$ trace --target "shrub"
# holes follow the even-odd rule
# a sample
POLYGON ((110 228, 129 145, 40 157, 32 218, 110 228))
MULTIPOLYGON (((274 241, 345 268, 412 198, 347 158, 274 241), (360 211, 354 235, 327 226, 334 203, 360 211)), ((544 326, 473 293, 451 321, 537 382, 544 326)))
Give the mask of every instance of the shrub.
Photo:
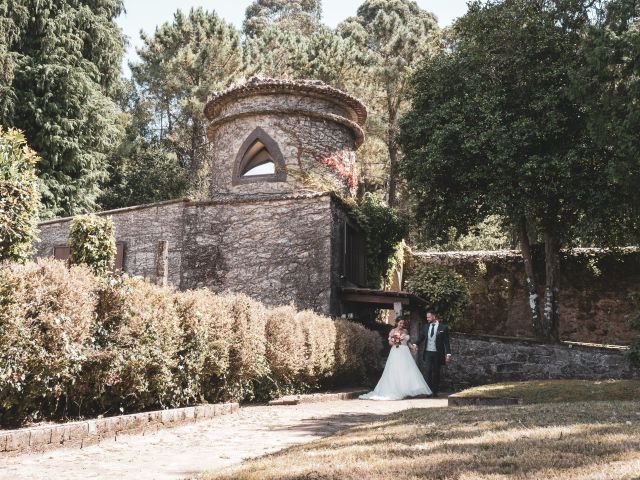
POLYGON ((332 381, 333 385, 340 385, 362 383, 367 383, 380 372, 382 364, 382 356, 383 346, 382 337, 376 332, 368 329, 363 326, 348 320, 335 320, 336 331, 335 354, 335 370, 332 381))
POLYGON ((461 319, 470 300, 470 295, 468 285, 463 277, 451 269, 440 265, 423 265, 415 269, 406 283, 407 290, 427 301, 428 305, 438 311, 440 318, 451 325, 461 319))
POLYGON ((104 218, 93 215, 84 215, 75 218, 71 224, 69 233, 70 255, 69 259, 71 264, 86 264, 97 275, 105 275, 113 269, 116 255, 116 245, 113 221, 110 217, 104 218))
POLYGON ((36 239, 38 212, 40 204, 35 167, 39 159, 35 153, 27 147, 24 135, 19 131, 11 129, 4 131, 0 125, 0 260, 23 262, 30 257, 32 242, 36 239))
POLYGON ((73 267, 69 272, 61 262, 50 260, 41 260, 22 266, 13 265, 0 269, 0 424, 13 424, 28 418, 35 420, 53 416, 63 416, 73 411, 71 391, 81 375, 82 363, 87 352, 94 320, 95 298, 95 278, 86 267, 73 267))
POLYGON ((303 372, 308 359, 306 355, 304 328, 301 319, 292 305, 272 309, 267 315, 266 328, 266 358, 271 374, 271 383, 269 394, 271 396, 296 393, 305 389, 304 377, 303 372))
POLYGON ((181 334, 172 289, 155 285, 141 279, 124 277, 103 282, 98 291, 97 321, 95 335, 95 346, 87 363, 87 369, 93 378, 90 384, 85 385, 87 391, 84 395, 96 399, 96 407, 103 411, 134 411, 152 407, 161 408, 182 405, 185 401, 176 382, 175 373, 178 367, 178 353, 181 334))
POLYGON ((296 315, 297 321, 301 323, 304 335, 305 367, 303 370, 305 381, 312 388, 316 388, 325 382, 328 377, 333 373, 335 365, 335 353, 336 329, 334 321, 326 317, 321 316, 311 311, 305 310, 296 315))
POLYGON ((175 299, 181 334, 177 383, 182 392, 182 397, 194 402, 210 401, 215 402, 223 398, 220 394, 223 390, 230 364, 230 348, 233 341, 231 314, 232 297, 213 294, 210 290, 202 289, 193 291, 177 292, 175 299))
POLYGON ((256 398, 255 388, 257 383, 264 382, 268 375, 268 365, 266 359, 266 342, 265 338, 266 326, 266 309, 262 304, 244 295, 235 295, 232 299, 232 304, 230 314, 230 320, 232 324, 232 335, 230 353, 230 366, 225 387, 225 393, 229 400, 252 399, 256 398))
POLYGON ((296 312, 292 306, 270 309, 244 295, 217 295, 208 290, 178 292, 138 278, 118 277, 111 278, 97 277, 84 265, 67 267, 63 261, 42 260, 24 265, 7 265, 0 268, 0 425, 15 425, 30 419, 64 418, 181 406, 206 401, 268 399, 284 393, 308 391, 313 388, 363 379, 372 367, 379 365, 381 338, 361 326, 343 321, 335 321, 310 311, 296 312))

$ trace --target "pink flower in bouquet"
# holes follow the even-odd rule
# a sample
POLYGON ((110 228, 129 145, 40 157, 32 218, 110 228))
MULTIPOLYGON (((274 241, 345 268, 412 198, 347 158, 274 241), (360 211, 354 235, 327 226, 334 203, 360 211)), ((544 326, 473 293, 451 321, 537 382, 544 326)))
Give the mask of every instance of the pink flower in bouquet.
POLYGON ((404 340, 404 334, 397 332, 395 332, 389 336, 389 338, 392 344, 397 348, 401 345, 403 340, 404 340))

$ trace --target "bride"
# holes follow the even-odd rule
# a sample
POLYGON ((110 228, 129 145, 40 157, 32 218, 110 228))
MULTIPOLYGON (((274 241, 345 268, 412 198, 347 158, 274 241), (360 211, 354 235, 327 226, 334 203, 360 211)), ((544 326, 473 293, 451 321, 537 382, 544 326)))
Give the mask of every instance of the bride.
MULTIPOLYGON (((432 393, 418 368, 410 350, 409 344, 410 336, 405 327, 405 322, 404 318, 399 318, 394 329, 389 333, 389 342, 391 349, 382 375, 374 390, 358 398, 368 400, 398 400, 408 397, 422 395, 431 395, 432 393)), ((411 349, 416 347, 412 344, 411 349)))

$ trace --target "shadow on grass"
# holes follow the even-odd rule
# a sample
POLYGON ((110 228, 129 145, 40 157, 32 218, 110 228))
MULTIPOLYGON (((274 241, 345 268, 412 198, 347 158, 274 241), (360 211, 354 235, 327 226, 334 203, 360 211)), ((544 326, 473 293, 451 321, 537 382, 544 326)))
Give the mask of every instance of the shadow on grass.
MULTIPOLYGON (((556 404, 509 407, 414 409, 388 416, 366 415, 343 415, 321 420, 333 428, 352 427, 335 435, 306 445, 293 447, 273 455, 249 462, 230 476, 214 476, 205 478, 273 479, 292 480, 304 479, 365 478, 371 479, 458 478, 468 475, 506 475, 510 478, 583 478, 585 471, 593 474, 604 472, 599 478, 637 478, 638 471, 624 470, 640 467, 640 404, 633 402, 607 402, 601 403, 556 404), (623 471, 606 475, 607 465, 621 461, 623 471), (352 426, 357 423, 376 421, 372 424, 352 426)), ((297 426, 301 428, 323 429, 309 421, 297 426)))

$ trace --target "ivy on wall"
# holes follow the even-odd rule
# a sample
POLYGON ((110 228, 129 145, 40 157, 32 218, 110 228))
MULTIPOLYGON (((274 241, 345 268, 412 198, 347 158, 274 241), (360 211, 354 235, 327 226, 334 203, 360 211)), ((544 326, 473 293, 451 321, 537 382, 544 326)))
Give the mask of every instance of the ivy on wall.
POLYGON ((391 207, 377 195, 367 192, 358 203, 354 205, 350 213, 351 217, 363 233, 367 256, 367 277, 368 285, 373 288, 382 288, 392 271, 401 259, 401 247, 403 238, 408 234, 408 225, 399 215, 396 209, 391 207))

